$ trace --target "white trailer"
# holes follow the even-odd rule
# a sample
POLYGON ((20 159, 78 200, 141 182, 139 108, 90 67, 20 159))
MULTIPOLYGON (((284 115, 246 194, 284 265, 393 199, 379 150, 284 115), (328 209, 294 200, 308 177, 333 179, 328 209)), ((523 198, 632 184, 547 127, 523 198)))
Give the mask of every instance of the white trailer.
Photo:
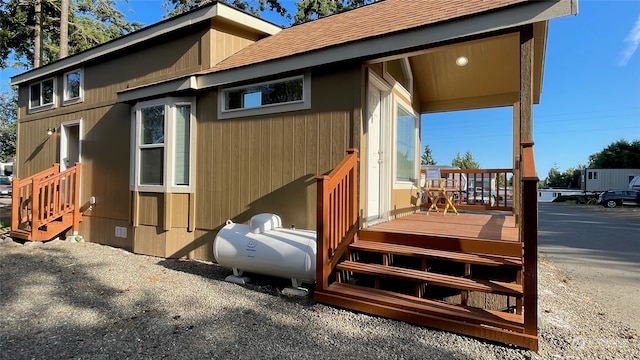
POLYGON ((582 195, 585 193, 581 190, 577 189, 560 189, 549 188, 545 189, 538 189, 538 202, 551 202, 560 196, 578 195, 582 195))
POLYGON ((14 161, 10 161, 8 162, 0 162, 0 176, 12 176, 15 172, 14 165, 14 161))
POLYGON ((602 169, 588 168, 584 170, 584 190, 587 192, 600 192, 612 189, 627 189, 634 177, 640 175, 640 169, 602 169))

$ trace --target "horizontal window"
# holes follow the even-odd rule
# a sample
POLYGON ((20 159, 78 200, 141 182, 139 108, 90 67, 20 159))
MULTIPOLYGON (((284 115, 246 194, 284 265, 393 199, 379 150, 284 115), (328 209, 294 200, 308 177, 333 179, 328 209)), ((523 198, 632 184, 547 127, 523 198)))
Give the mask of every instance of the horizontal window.
POLYGON ((310 108, 310 75, 305 75, 239 87, 224 89, 220 92, 219 101, 220 104, 218 114, 220 118, 227 118, 258 115, 272 113, 301 110, 310 108))
POLYGON ((54 78, 50 78, 37 83, 35 83, 30 85, 30 91, 29 110, 44 110, 52 108, 55 106, 55 83, 54 78))

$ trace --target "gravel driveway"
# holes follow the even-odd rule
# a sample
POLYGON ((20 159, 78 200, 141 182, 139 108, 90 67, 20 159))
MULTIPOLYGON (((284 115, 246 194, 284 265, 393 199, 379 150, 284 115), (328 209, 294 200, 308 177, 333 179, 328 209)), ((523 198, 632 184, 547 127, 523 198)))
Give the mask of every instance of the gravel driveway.
POLYGON ((541 259, 539 276, 541 329, 540 352, 536 354, 524 350, 386 319, 356 313, 315 303, 310 297, 290 298, 280 294, 287 282, 272 278, 257 278, 252 285, 240 286, 223 281, 232 272, 209 262, 170 260, 132 254, 120 249, 89 243, 73 243, 57 240, 43 244, 19 244, 7 239, 0 242, 0 359, 154 359, 159 358, 214 359, 640 359, 640 342, 632 330, 610 319, 602 309, 574 287, 550 264, 541 259))

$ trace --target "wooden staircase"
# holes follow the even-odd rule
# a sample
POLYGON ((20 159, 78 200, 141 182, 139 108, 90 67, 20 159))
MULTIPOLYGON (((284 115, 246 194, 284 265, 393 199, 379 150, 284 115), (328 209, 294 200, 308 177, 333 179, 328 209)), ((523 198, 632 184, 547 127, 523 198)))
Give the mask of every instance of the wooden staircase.
MULTIPOLYGON (((328 176, 318 177, 318 244, 316 286, 313 298, 318 302, 480 338, 519 346, 537 351, 538 345, 537 319, 536 258, 530 254, 537 249, 536 238, 529 245, 523 241, 457 237, 359 229, 356 204, 357 174, 357 151, 352 150, 345 160, 328 176)), ((521 239, 530 239, 521 229, 521 239)), ((525 184, 525 191, 531 187, 525 184)))
POLYGON ((427 247, 430 242, 424 235, 413 235, 415 241, 426 243, 422 247, 402 244, 403 240, 411 239, 411 234, 400 234, 400 243, 383 241, 393 241, 394 234, 386 232, 384 240, 380 241, 380 233, 361 229, 355 241, 349 245, 346 259, 336 264, 335 281, 322 291, 314 293, 316 300, 320 302, 436 328, 496 341, 513 344, 528 348, 536 348, 537 337, 525 333, 522 309, 523 290, 522 281, 522 258, 509 256, 443 250, 427 247), (487 302, 485 294, 492 294, 494 308, 483 308, 469 305, 487 302))
POLYGON ((12 196, 11 237, 31 241, 48 241, 69 229, 78 230, 81 217, 79 202, 80 182, 80 163, 60 173, 60 165, 56 163, 50 168, 24 179, 14 178, 12 184, 12 196))

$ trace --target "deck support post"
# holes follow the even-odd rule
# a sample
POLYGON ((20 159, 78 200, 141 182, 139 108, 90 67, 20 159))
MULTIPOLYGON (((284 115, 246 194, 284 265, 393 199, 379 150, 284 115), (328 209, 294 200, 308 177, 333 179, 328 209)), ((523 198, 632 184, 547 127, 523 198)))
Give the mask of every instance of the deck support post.
MULTIPOLYGON (((521 188, 519 210, 520 240, 523 244, 523 284, 524 330, 525 334, 536 337, 538 333, 537 275, 537 242, 538 218, 537 184, 539 180, 536 173, 533 151, 533 78, 534 46, 533 25, 529 24, 520 28, 520 100, 518 106, 520 150, 519 148, 520 162, 521 188)), ((537 341, 533 350, 537 351, 537 341)))

